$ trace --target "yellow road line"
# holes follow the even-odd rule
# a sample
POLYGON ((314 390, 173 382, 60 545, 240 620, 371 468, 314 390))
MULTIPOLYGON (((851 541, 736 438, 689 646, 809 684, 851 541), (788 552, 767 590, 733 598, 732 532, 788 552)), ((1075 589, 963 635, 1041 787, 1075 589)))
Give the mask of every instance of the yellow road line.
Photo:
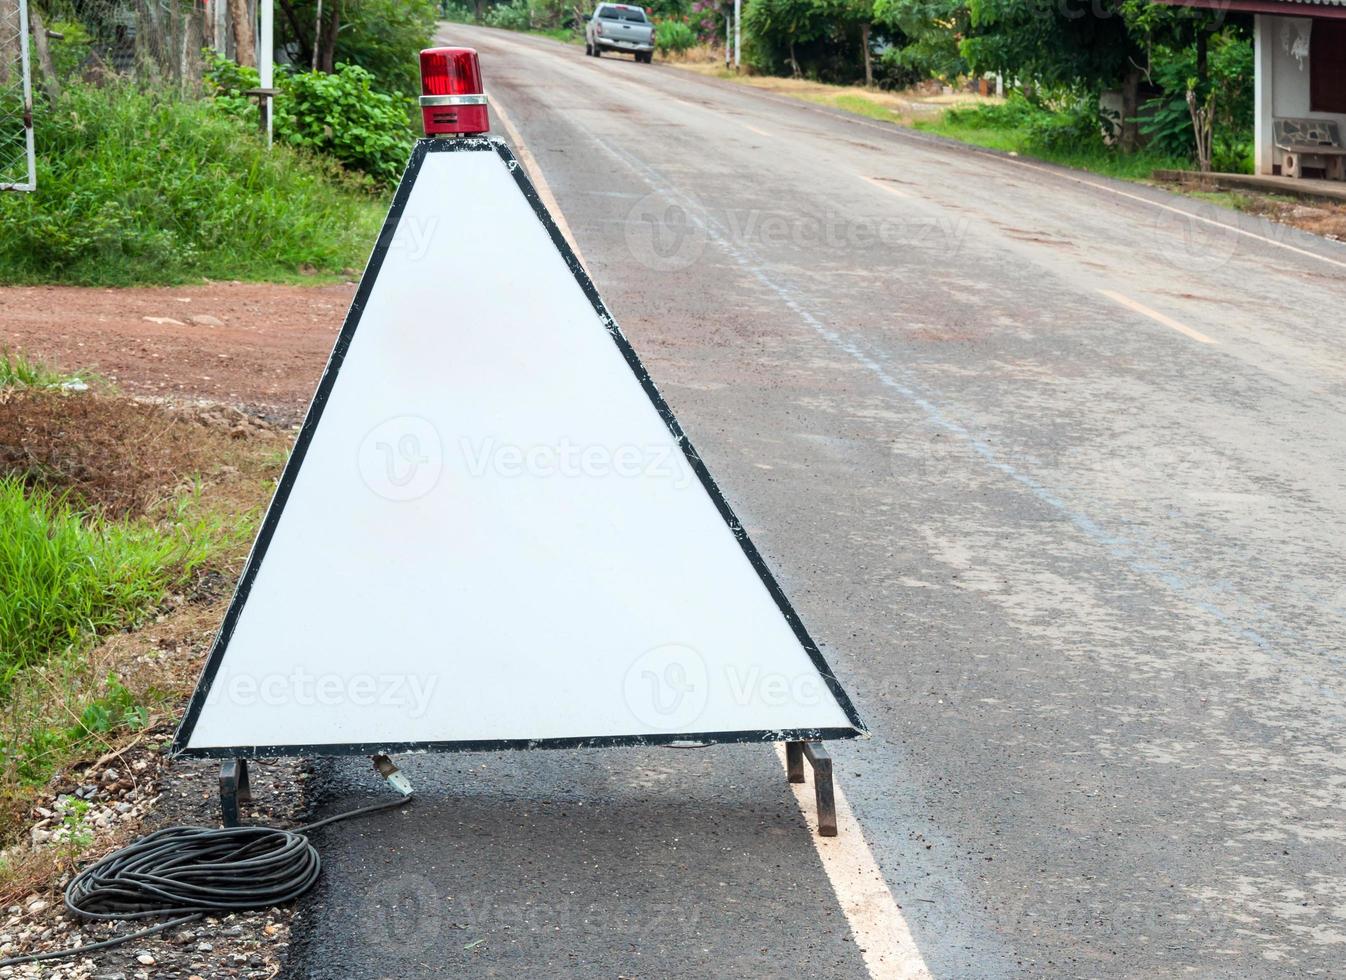
POLYGON ((1162 313, 1152 309, 1115 291, 1100 288, 1100 293, 1121 306, 1141 314, 1186 336, 1198 342, 1206 344, 1215 344, 1216 341, 1204 334, 1162 313))

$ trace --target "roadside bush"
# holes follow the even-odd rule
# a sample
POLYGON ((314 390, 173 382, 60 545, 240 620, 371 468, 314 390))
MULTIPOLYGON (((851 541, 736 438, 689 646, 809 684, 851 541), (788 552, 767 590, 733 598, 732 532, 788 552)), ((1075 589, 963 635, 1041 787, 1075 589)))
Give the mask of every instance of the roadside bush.
POLYGON ((446 2, 441 5, 440 14, 441 19, 458 23, 473 23, 476 19, 476 11, 465 3, 446 2))
POLYGON ((1003 103, 996 103, 967 107, 952 107, 945 112, 944 119, 948 123, 971 129, 1018 129, 1026 127, 1035 119, 1044 114, 1044 110, 1017 91, 1012 91, 1003 103))
MULTIPOLYGON (((335 73, 277 71, 275 82, 279 93, 275 100, 274 133, 277 140, 330 156, 349 169, 362 172, 383 183, 394 184, 406 163, 413 135, 410 126, 411 100, 373 90, 373 76, 360 66, 341 64, 335 73)), ((215 94, 216 105, 251 125, 257 125, 258 111, 254 101, 242 93, 259 85, 257 72, 215 54, 205 75, 215 94)))
POLYGON ((1026 135, 1028 145, 1033 149, 1051 151, 1080 151, 1101 150, 1105 148, 1104 134, 1105 120, 1095 98, 1085 97, 1056 111, 1040 110, 1026 116, 1026 135))
POLYGON ((208 101, 186 101, 171 95, 124 85, 97 86, 70 84, 56 107, 37 116, 38 188, 33 194, 0 195, 0 282, 124 285, 180 282, 198 278, 285 279, 312 272, 336 273, 361 266, 381 220, 382 205, 334 164, 279 144, 268 153, 252 128, 221 112, 208 101))
POLYGON ((407 161, 413 136, 408 125, 411 102, 404 98, 372 90, 373 76, 362 67, 340 64, 335 74, 312 72, 286 74, 276 112, 276 132, 292 146, 308 148, 329 155, 346 166, 395 185, 407 161))
POLYGON ((666 56, 671 53, 680 53, 688 50, 698 43, 696 33, 685 20, 669 19, 656 22, 655 30, 655 47, 661 55, 666 56))
POLYGON ((528 31, 532 25, 531 11, 527 0, 515 0, 511 3, 495 5, 485 16, 484 21, 487 25, 499 28, 518 31, 528 31))

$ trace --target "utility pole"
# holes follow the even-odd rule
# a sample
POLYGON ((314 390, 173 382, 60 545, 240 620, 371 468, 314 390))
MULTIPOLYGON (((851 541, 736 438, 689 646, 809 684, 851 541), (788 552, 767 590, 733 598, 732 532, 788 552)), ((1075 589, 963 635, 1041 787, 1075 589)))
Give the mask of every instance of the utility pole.
POLYGON ((268 148, 272 145, 273 125, 274 72, 273 67, 274 43, 274 0, 258 0, 260 11, 260 29, 258 43, 258 59, 260 96, 259 103, 268 148))
POLYGON ((734 46, 733 65, 736 72, 740 69, 741 45, 741 4, 742 0, 734 0, 734 46))

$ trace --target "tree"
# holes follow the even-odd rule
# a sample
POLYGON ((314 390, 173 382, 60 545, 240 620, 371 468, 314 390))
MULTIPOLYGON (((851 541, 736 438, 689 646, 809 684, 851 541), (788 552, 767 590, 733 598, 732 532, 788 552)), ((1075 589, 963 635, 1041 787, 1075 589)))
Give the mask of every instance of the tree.
POLYGON ((244 67, 256 67, 255 34, 247 0, 228 0, 228 9, 233 29, 236 49, 236 61, 244 67))
POLYGON ((1140 53, 1121 15, 1121 0, 1062 0, 1058 3, 1027 3, 1022 0, 968 0, 968 32, 959 49, 976 73, 992 72, 1045 85, 1078 86, 1095 91, 1120 81, 1128 67, 1140 53))
POLYGON ((950 80, 968 71, 968 65, 959 50, 959 43, 967 31, 969 16, 966 0, 876 0, 874 7, 874 21, 888 32, 892 43, 882 56, 885 64, 892 68, 902 69, 919 78, 932 77, 950 80))
POLYGON ((1251 126, 1253 65, 1246 23, 1230 23, 1223 11, 1172 7, 1135 0, 1123 0, 1123 13, 1144 54, 1135 62, 1138 73, 1164 91, 1162 96, 1146 104, 1151 114, 1143 127, 1152 138, 1168 142, 1161 148, 1171 153, 1194 151, 1200 170, 1211 169, 1217 129, 1228 135, 1251 126), (1184 118, 1184 110, 1192 128, 1179 136, 1173 121, 1184 118))
POLYGON ((293 61, 331 74, 339 63, 357 64, 373 73, 381 90, 413 93, 419 90, 417 51, 431 44, 439 9, 435 0, 358 0, 352 3, 341 0, 279 0, 280 13, 276 29, 278 46, 289 50, 293 61))
POLYGON ((748 34, 758 61, 765 62, 772 70, 782 61, 786 61, 795 77, 802 75, 797 53, 797 45, 817 40, 825 33, 831 12, 830 5, 816 0, 751 0, 744 14, 744 28, 748 34))
POLYGON ((857 29, 865 86, 873 87, 873 73, 871 43, 871 30, 874 19, 874 0, 835 0, 835 16, 839 20, 842 31, 857 29))

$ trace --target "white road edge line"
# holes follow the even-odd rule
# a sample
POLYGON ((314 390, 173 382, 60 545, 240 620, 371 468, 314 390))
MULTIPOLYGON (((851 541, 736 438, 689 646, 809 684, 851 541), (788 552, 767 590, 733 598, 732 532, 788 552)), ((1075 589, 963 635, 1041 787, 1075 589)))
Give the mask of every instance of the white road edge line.
POLYGON ((1207 344, 1216 344, 1217 342, 1208 336, 1168 316, 1122 294, 1108 289, 1098 289, 1099 293, 1116 303, 1135 312, 1139 313, 1200 343, 1207 344))
MULTIPOLYGON (((871 977, 875 980, 930 980, 932 976, 864 837, 863 832, 841 787, 833 783, 838 833, 835 838, 823 838, 817 835, 814 792, 811 782, 791 785, 825 870, 871 977)), ((783 768, 786 763, 784 746, 778 743, 775 748, 783 768)))
MULTIPOLYGON (((792 788, 819 857, 872 980, 931 980, 932 976, 840 786, 834 786, 839 836, 825 839, 817 834, 812 784, 793 784, 792 788)), ((506 112, 492 98, 490 105, 506 132, 517 156, 524 164, 540 196, 580 261, 585 262, 544 176, 506 112)), ((775 745, 784 772, 784 745, 775 745)))

